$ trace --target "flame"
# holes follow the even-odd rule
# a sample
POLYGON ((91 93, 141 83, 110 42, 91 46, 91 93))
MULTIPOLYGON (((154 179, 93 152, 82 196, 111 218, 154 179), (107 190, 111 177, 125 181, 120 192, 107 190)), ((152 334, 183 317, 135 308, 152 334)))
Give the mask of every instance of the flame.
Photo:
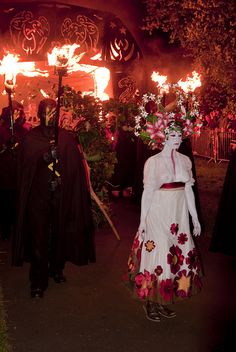
POLYGON ((55 47, 53 48, 51 53, 47 53, 49 66, 55 66, 58 68, 63 68, 67 70, 67 73, 78 71, 79 69, 78 63, 84 54, 85 53, 82 53, 78 55, 74 55, 75 50, 81 46, 77 44, 72 44, 74 45, 65 45, 61 47, 55 47))
POLYGON ((185 93, 192 92, 196 89, 196 88, 201 86, 201 78, 199 74, 195 71, 193 71, 192 74, 193 77, 189 77, 188 75, 186 81, 182 81, 182 79, 180 79, 177 83, 183 90, 185 93))
POLYGON ((158 83, 157 86, 158 87, 160 88, 160 92, 161 94, 166 93, 170 92, 169 91, 169 86, 166 82, 167 80, 167 76, 161 75, 159 75, 159 72, 156 72, 154 70, 151 76, 151 78, 153 81, 158 83))
POLYGON ((49 95, 42 89, 40 89, 40 93, 42 94, 44 98, 49 98, 49 95))
POLYGON ((78 62, 74 68, 76 71, 80 71, 85 72, 93 76, 95 88, 95 92, 94 93, 88 92, 83 92, 85 96, 86 95, 93 95, 103 101, 105 100, 109 100, 109 95, 105 93, 104 92, 108 85, 110 78, 110 70, 104 67, 92 66, 94 65, 80 64, 78 62))
POLYGON ((104 101, 105 100, 109 100, 109 95, 105 93, 104 92, 109 82, 110 78, 110 70, 104 67, 100 67, 96 69, 94 73, 95 85, 95 96, 97 96, 100 100, 104 101))
POLYGON ((90 60, 93 60, 102 61, 101 54, 102 53, 99 53, 90 58, 90 60))
POLYGON ((19 62, 19 55, 16 55, 9 53, 8 54, 4 56, 2 60, 0 62, 0 74, 5 75, 5 83, 4 81, 6 88, 8 88, 13 89, 16 84, 16 78, 17 74, 21 74, 28 77, 41 76, 45 76, 45 77, 49 76, 47 71, 43 71, 36 69, 35 64, 35 62, 19 62))

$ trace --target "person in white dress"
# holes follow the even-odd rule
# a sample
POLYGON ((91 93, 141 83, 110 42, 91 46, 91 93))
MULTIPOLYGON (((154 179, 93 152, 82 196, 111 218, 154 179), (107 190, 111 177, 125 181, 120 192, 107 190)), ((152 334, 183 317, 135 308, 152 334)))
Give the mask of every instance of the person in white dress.
POLYGON ((190 159, 177 151, 182 141, 182 130, 180 126, 171 122, 165 132, 164 149, 147 160, 144 167, 144 189, 142 195, 140 224, 134 240, 128 263, 128 282, 136 296, 145 302, 144 308, 148 319, 156 322, 160 322, 160 315, 169 318, 175 317, 175 312, 166 307, 178 300, 188 298, 201 290, 201 267, 199 257, 190 231, 189 214, 192 218, 194 236, 199 236, 201 232, 201 227, 198 219, 192 187, 194 183, 192 175, 192 167, 190 159))

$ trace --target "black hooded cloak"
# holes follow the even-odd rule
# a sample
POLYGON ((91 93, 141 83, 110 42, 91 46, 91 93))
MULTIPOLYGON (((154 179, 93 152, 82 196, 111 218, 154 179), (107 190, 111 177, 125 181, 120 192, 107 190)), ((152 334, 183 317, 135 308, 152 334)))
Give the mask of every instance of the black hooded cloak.
MULTIPOLYGON (((59 261, 68 261, 77 265, 84 265, 95 261, 94 232, 91 207, 91 201, 87 176, 82 154, 73 133, 59 128, 58 152, 60 163, 61 184, 59 188, 58 210, 59 214, 57 221, 58 235, 58 243, 56 256, 59 261)), ((18 196, 17 217, 16 231, 13 240, 13 254, 12 259, 13 265, 20 266, 25 261, 31 261, 31 230, 30 222, 27 218, 27 203, 30 197, 32 202, 32 188, 36 174, 37 166, 42 158, 43 154, 49 150, 50 146, 50 140, 43 130, 42 126, 38 126, 31 130, 26 136, 19 149, 18 162, 18 183, 17 192, 18 196)), ((39 211, 37 207, 40 202, 40 192, 34 202, 35 212, 39 211)), ((49 179, 41 179, 41 187, 44 182, 44 188, 47 189, 49 179)), ((37 195, 37 190, 34 190, 33 195, 37 195)), ((37 214, 40 216, 40 210, 37 214)))
POLYGON ((217 213, 216 220, 214 225, 210 247, 210 251, 215 252, 220 252, 224 254, 229 255, 236 256, 236 229, 235 225, 236 203, 236 150, 234 150, 231 156, 226 173, 220 200, 217 213))

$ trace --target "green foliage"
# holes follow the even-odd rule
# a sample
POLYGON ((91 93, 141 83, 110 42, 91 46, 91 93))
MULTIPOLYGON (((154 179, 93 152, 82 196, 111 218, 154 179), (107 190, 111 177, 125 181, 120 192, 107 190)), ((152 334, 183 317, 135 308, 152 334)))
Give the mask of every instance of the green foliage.
POLYGON ((200 0, 142 0, 145 4, 147 13, 142 29, 146 30, 152 34, 156 29, 160 29, 164 32, 168 32, 170 37, 170 42, 177 42, 185 49, 185 53, 193 58, 194 69, 203 75, 203 87, 201 92, 202 98, 202 105, 205 111, 212 110, 226 107, 236 97, 235 86, 235 68, 236 46, 235 29, 236 17, 235 0, 228 0, 226 5, 226 2, 222 0, 210 0, 206 1, 200 0))
MULTIPOLYGON (((61 121, 61 126, 75 132, 82 147, 85 157, 90 169, 90 178, 93 189, 103 204, 104 209, 109 213, 108 183, 114 172, 114 166, 117 161, 113 143, 109 136, 116 132, 120 128, 132 130, 134 123, 134 118, 137 108, 136 103, 124 104, 114 99, 103 102, 91 96, 86 95, 82 96, 81 92, 75 90, 68 86, 64 86, 64 91, 61 110, 62 114, 61 121)), ((100 224, 105 221, 103 216, 99 210, 97 205, 93 200, 93 211, 95 223, 100 224)))
POLYGON ((77 92, 66 85, 64 92, 62 106, 63 104, 64 115, 62 121, 63 127, 73 130, 77 135, 84 152, 85 157, 91 170, 90 171, 91 182, 95 192, 101 192, 101 191, 114 172, 114 165, 116 161, 116 157, 115 153, 112 149, 111 141, 108 140, 105 133, 106 129, 105 121, 102 116, 102 103, 98 100, 91 96, 82 96, 81 92, 77 92))

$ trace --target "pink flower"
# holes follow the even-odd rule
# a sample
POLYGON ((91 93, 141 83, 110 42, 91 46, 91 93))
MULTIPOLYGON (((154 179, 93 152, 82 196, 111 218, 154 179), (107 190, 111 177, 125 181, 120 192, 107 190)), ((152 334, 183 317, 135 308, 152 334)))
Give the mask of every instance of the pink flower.
POLYGON ((134 239, 132 247, 132 251, 133 251, 139 247, 140 245, 139 237, 139 233, 137 233, 134 239))
POLYGON ((174 223, 172 224, 171 225, 170 230, 172 235, 176 235, 178 231, 179 227, 178 229, 178 224, 176 223, 177 224, 174 223))
POLYGON ((178 236, 178 243, 182 245, 186 242, 187 242, 188 239, 187 234, 183 233, 180 233, 178 236))
POLYGON ((188 256, 186 259, 186 264, 187 264, 189 269, 195 269, 200 270, 200 263, 198 255, 196 248, 193 248, 193 250, 189 251, 188 256))
POLYGON ((174 288, 173 283, 171 279, 161 280, 159 288, 160 296, 162 296, 166 302, 170 302, 173 296, 174 288))
POLYGON ((167 263, 170 264, 171 270, 172 273, 175 274, 179 271, 180 268, 183 263, 184 259, 184 256, 182 255, 182 251, 178 246, 174 246, 174 245, 170 248, 170 252, 167 256, 167 263))
POLYGON ((152 124, 148 122, 147 121, 146 128, 147 126, 146 132, 150 134, 150 138, 152 139, 156 139, 156 137, 163 138, 163 134, 164 135, 161 129, 160 128, 158 121, 153 124, 152 124))
POLYGON ((154 277, 148 271, 144 270, 144 273, 138 273, 135 277, 136 290, 137 294, 141 299, 145 299, 149 294, 154 284, 154 277))
POLYGON ((189 119, 185 120, 184 122, 183 135, 184 133, 187 137, 188 136, 193 134, 193 127, 194 127, 192 123, 189 119))
POLYGON ((163 270, 161 266, 160 265, 156 267, 155 272, 157 276, 160 276, 162 274, 163 270))

